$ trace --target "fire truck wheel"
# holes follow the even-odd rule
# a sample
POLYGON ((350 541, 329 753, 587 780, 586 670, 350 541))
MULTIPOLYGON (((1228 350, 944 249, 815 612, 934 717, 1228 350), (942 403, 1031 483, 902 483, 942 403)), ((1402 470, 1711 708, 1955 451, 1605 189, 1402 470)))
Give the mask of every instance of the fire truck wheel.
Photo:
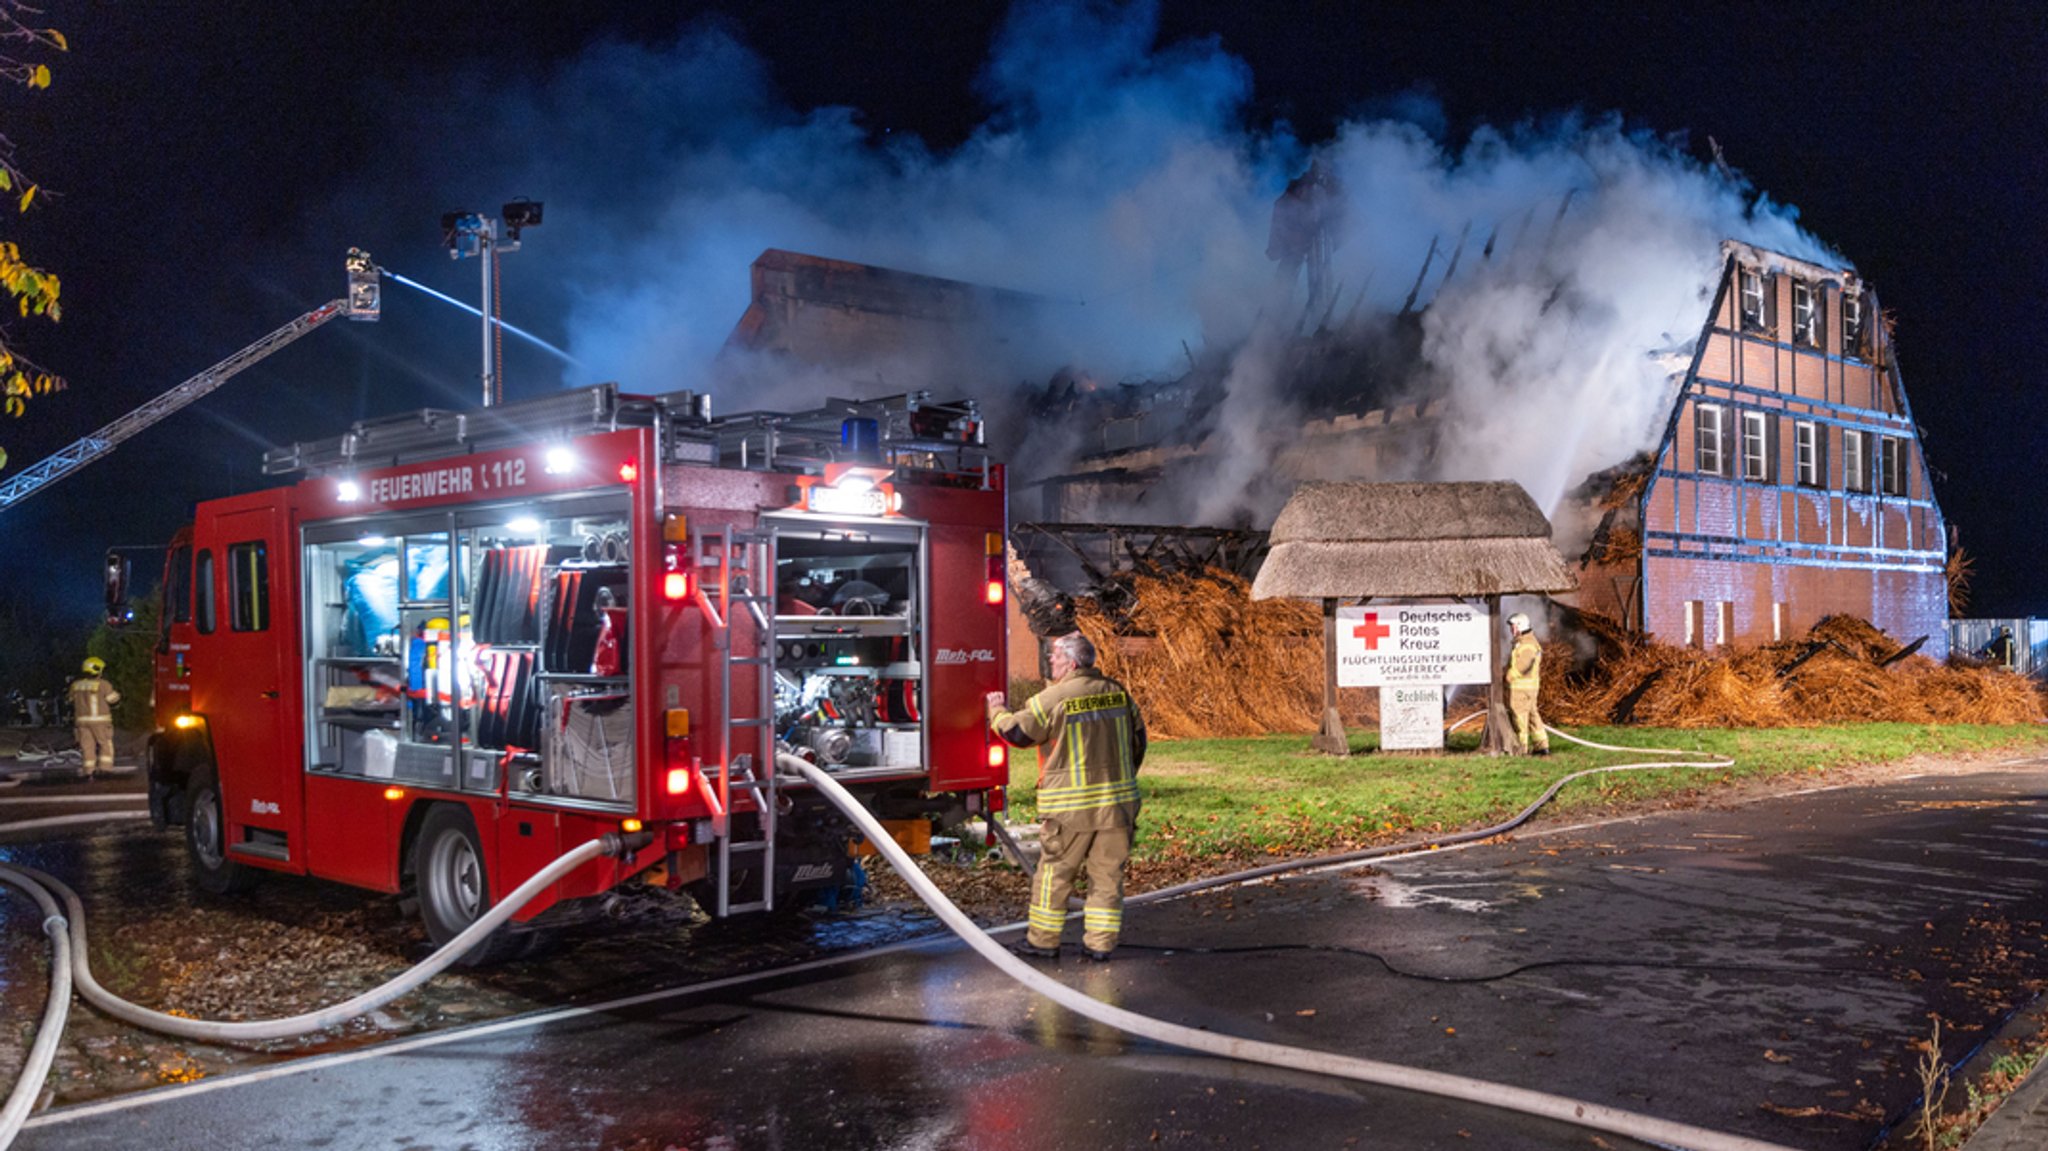
MULTIPOLYGON (((480 842, 468 812, 457 805, 440 804, 427 814, 415 846, 413 863, 421 918, 429 938, 437 948, 451 940, 491 909, 490 889, 480 842)), ((458 959, 457 966, 474 967, 499 963, 518 957, 529 945, 527 934, 513 932, 507 924, 458 959)))
POLYGON ((226 855, 224 843, 225 824, 223 806, 215 772, 210 768, 202 768, 193 773, 187 787, 185 828, 187 845, 196 884, 203 891, 216 896, 249 891, 261 877, 258 870, 230 860, 226 855))

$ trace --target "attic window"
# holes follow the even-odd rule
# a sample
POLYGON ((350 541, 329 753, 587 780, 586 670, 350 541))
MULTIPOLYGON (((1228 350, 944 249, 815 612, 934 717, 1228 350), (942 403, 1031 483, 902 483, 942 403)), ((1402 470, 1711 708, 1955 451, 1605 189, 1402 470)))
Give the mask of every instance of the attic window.
POLYGON ((1795 343, 1811 347, 1819 347, 1821 343, 1821 302, 1819 290, 1814 284, 1796 280, 1792 283, 1793 339, 1795 343))
POLYGON ((1861 292, 1852 288, 1843 292, 1841 303, 1842 350, 1844 355, 1862 358, 1867 354, 1864 346, 1865 332, 1864 300, 1861 292))
POLYGON ((1757 269, 1743 268, 1740 272, 1740 291, 1741 325, 1746 330, 1762 330, 1766 328, 1765 289, 1764 277, 1757 269))

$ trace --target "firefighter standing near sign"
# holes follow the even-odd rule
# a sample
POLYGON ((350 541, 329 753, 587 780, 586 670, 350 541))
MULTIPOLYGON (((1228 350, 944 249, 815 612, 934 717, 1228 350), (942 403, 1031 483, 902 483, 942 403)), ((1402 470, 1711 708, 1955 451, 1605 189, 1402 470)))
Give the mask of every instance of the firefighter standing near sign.
POLYGON ((1121 927, 1124 876, 1141 802, 1136 777, 1146 749, 1146 733, 1138 708, 1125 688, 1096 669, 1096 649, 1084 636, 1074 632, 1054 640, 1050 657, 1051 683, 1017 712, 1007 710, 1002 692, 986 696, 991 727, 1008 745, 1039 747, 1038 809, 1041 819, 1041 858, 1034 878, 1026 939, 1014 949, 1023 955, 1056 959, 1068 901, 1076 878, 1085 874, 1088 888, 1084 917, 1084 951, 1091 960, 1107 961, 1116 947, 1121 927))
POLYGON ((120 701, 120 695, 102 675, 105 668, 104 661, 97 657, 88 657, 82 664, 83 677, 73 681, 69 689, 74 715, 76 737, 81 755, 81 770, 88 781, 98 772, 111 772, 114 765, 112 706, 120 701))
POLYGON ((1532 632, 1529 617, 1519 612, 1510 616, 1508 621, 1515 638, 1506 669, 1509 705, 1517 735, 1525 749, 1537 755, 1547 755, 1549 751, 1548 738, 1538 708, 1542 651, 1540 644, 1532 632))

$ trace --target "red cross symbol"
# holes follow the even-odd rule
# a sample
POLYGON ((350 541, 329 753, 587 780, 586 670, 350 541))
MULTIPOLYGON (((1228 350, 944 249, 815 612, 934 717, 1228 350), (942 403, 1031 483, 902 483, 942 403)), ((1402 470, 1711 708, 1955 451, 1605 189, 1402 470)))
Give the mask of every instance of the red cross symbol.
POLYGON ((1364 616, 1364 623, 1353 628, 1354 638, 1364 639, 1367 650, 1377 650, 1378 641, 1391 635, 1392 630, 1389 626, 1379 623, 1377 614, 1368 612, 1364 616))

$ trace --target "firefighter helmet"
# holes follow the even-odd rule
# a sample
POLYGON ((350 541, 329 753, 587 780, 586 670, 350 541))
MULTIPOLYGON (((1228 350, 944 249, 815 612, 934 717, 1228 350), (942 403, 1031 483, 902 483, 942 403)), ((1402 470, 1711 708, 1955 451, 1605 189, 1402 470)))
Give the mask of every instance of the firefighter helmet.
POLYGON ((1532 627, 1529 617, 1525 614, 1517 612, 1508 617, 1508 623, 1515 634, 1521 634, 1530 632, 1532 627))
POLYGON ((83 661, 82 670, 86 675, 97 676, 105 670, 105 664, 103 660, 97 657, 88 657, 83 661))

